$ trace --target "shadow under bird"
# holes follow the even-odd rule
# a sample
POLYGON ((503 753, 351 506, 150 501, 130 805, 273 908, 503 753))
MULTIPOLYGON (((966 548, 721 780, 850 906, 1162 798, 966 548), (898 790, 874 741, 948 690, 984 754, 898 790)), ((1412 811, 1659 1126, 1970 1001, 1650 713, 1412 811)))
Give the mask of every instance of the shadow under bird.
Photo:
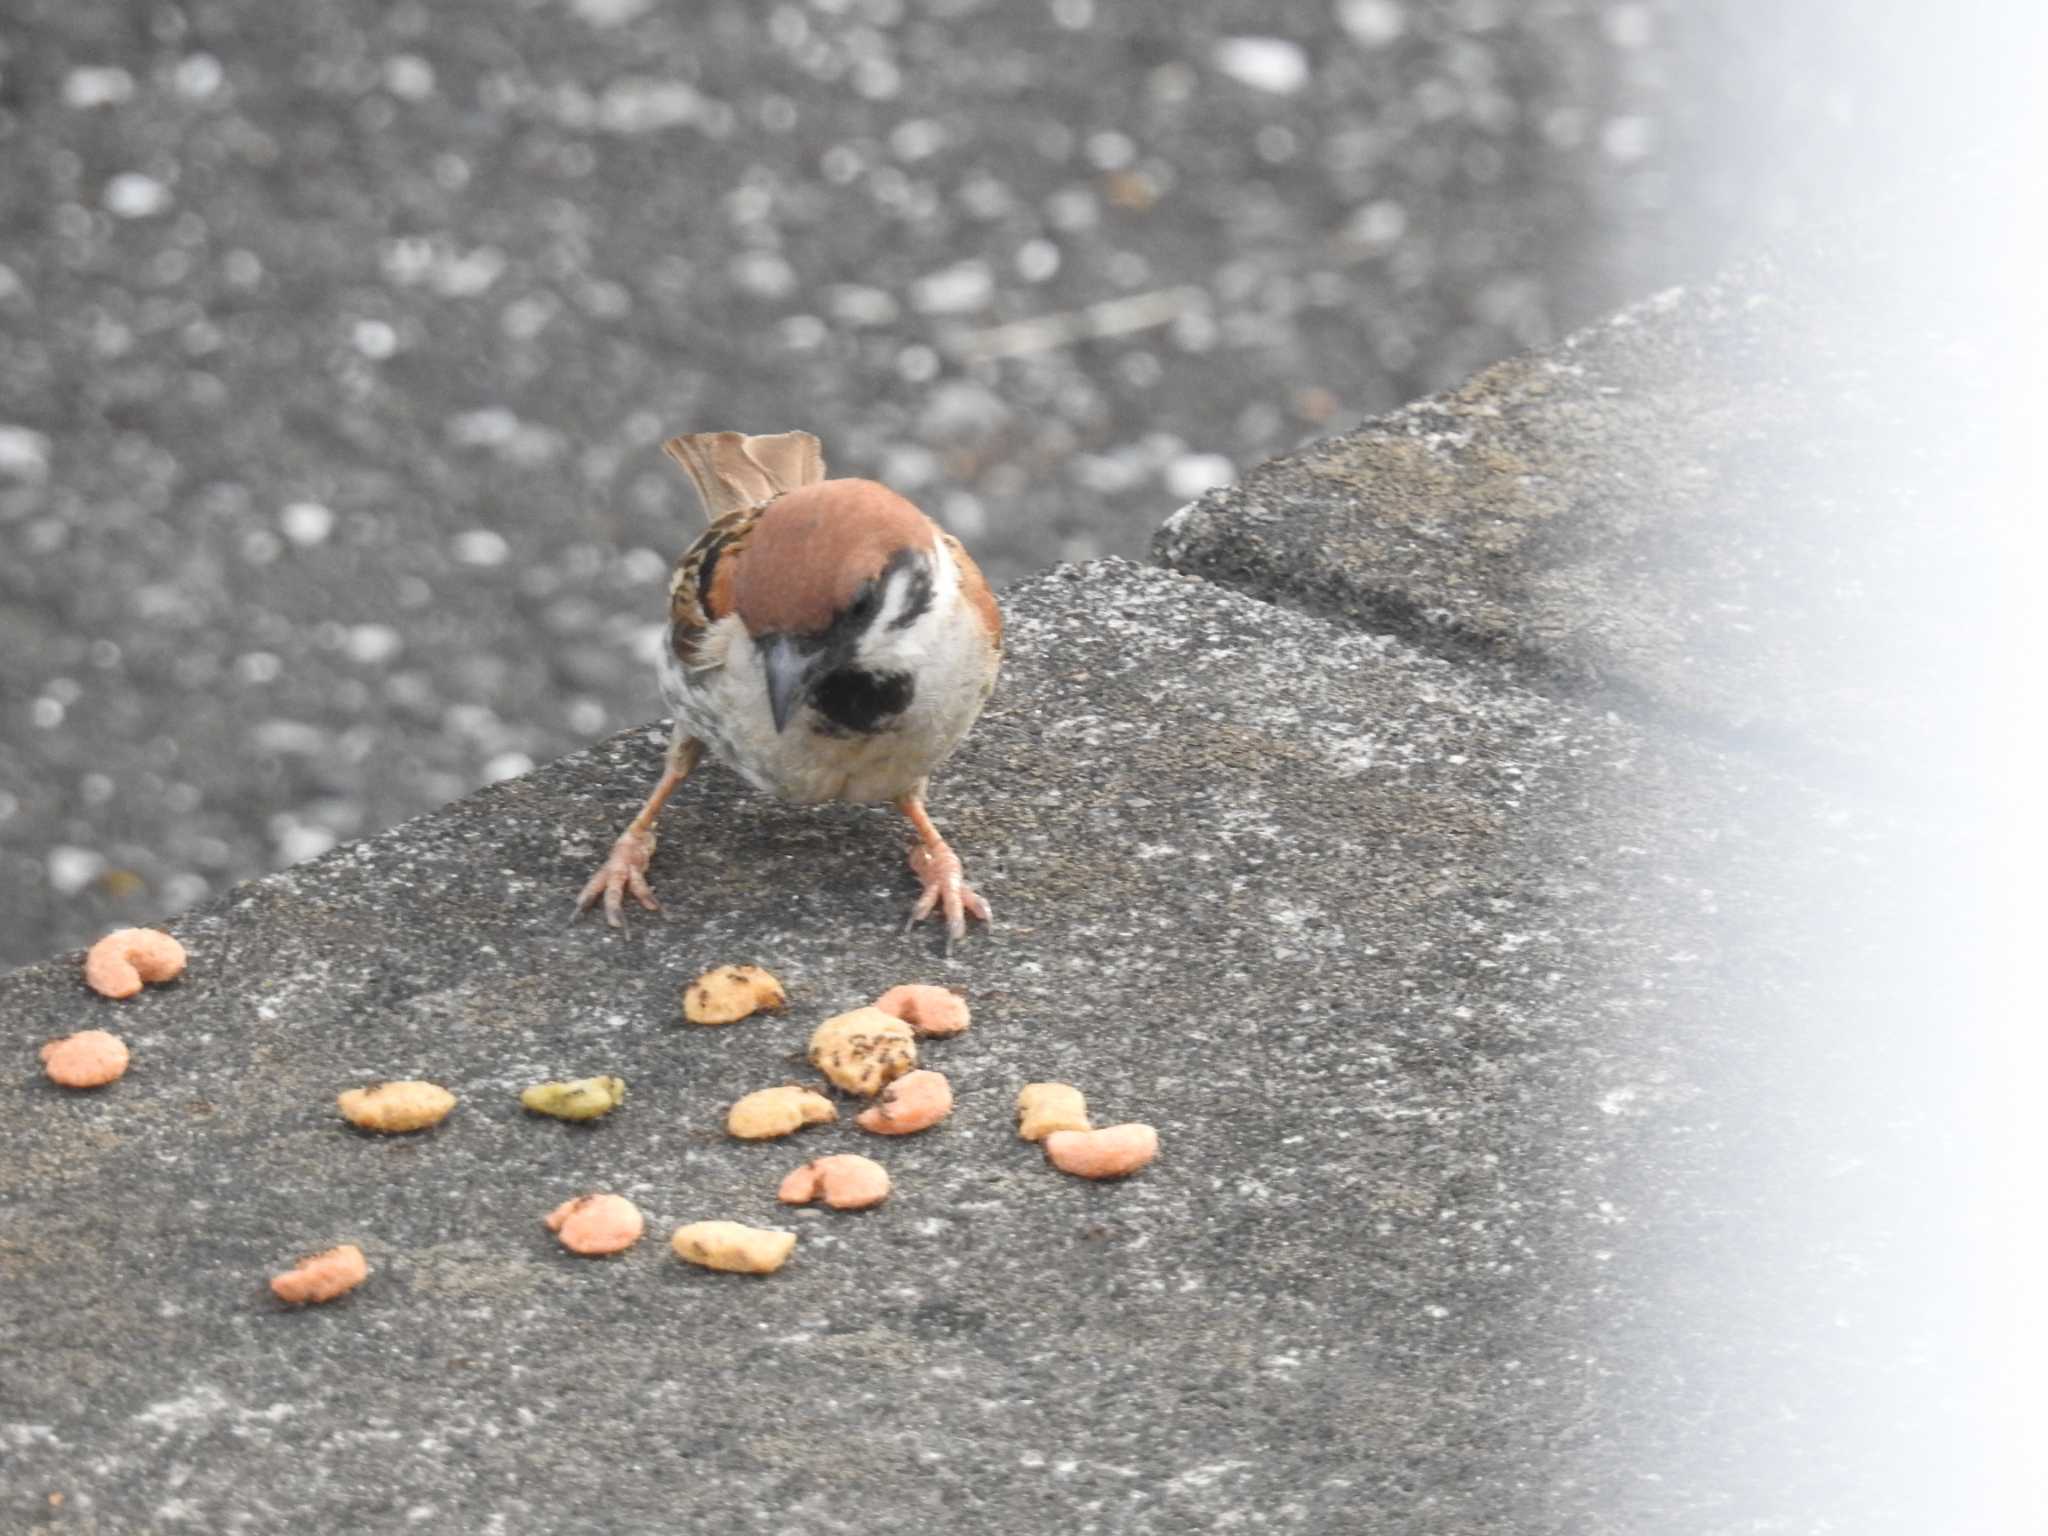
POLYGON ((826 479, 819 441, 804 431, 758 436, 721 432, 674 437, 663 448, 689 474, 711 522, 674 569, 661 681, 675 723, 661 778, 576 902, 579 914, 601 901, 608 924, 623 927, 624 896, 659 910, 646 875, 662 807, 707 751, 757 788, 794 803, 892 803, 908 818, 917 836, 908 861, 923 888, 909 922, 942 913, 949 946, 964 935, 969 915, 988 923, 992 914, 925 809, 929 776, 963 741, 993 690, 1002 650, 1002 618, 990 587, 963 546, 899 494, 869 479, 826 479))

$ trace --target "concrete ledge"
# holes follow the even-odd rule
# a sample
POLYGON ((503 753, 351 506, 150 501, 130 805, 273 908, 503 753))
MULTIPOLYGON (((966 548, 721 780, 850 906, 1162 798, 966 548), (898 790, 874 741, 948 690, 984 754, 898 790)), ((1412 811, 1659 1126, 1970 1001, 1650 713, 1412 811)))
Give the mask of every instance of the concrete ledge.
POLYGON ((187 979, 118 1008, 83 992, 72 956, 0 980, 15 1069, 0 1116, 0 1521, 53 1531, 438 1524, 531 1532, 737 1528, 1298 1531, 1916 1529, 1941 1487, 1910 1481, 1950 1359, 1896 1297, 1925 1233, 1869 1220, 1939 1173, 1880 1061, 1912 999, 1842 889, 1898 834, 1880 816, 1746 760, 1191 578, 1112 562, 1048 574, 1009 595, 1014 654, 991 714, 938 786, 934 806, 1003 920, 950 964, 896 928, 910 891, 891 817, 774 807, 710 770, 675 803, 653 874, 672 914, 621 941, 564 922, 571 894, 657 768, 659 733, 639 730, 220 900, 172 924, 194 956, 187 979), (722 1105, 791 1074, 814 1021, 910 978, 963 986, 977 1010, 971 1033, 931 1052, 960 1095, 947 1126, 880 1150, 845 1123, 769 1146, 723 1139, 722 1105), (1064 1181, 1010 1133, 1014 1089, 1042 1077, 1080 1083, 1101 1116, 1159 1125, 1160 1163, 1122 1188, 1064 1181), (710 1215, 790 1224, 803 1234, 790 1269, 763 1284, 687 1271, 660 1248, 672 1225, 710 1215), (464 1103, 437 1133, 390 1142, 358 1138, 330 1110, 337 1088, 414 1073, 449 1083, 464 1103), (797 1161, 841 1148, 882 1157, 900 1193, 865 1218, 781 1212, 773 1186, 797 1161), (708 963, 764 962, 791 983, 788 1015, 708 1032, 679 1025, 679 985, 708 963), (627 1192, 650 1212, 651 1241, 611 1263, 568 1260, 539 1223, 555 1201, 596 1186, 627 1192), (32 1071, 34 1041, 110 1022, 133 1043, 135 1070, 102 1094, 66 1097, 32 1071), (262 1286, 282 1259, 357 1240, 378 1273, 344 1304, 287 1315, 262 1286), (593 1128, 526 1119, 513 1095, 538 1077, 606 1071, 629 1079, 627 1107, 593 1128), (1841 1348, 1825 1319, 1854 1314, 1862 1348, 1841 1348), (1934 1354, 1890 1347, 1910 1321, 1934 1354), (1856 1404, 1884 1407, 1874 1441, 1856 1404))
POLYGON ((1786 260, 1760 260, 1693 291, 1672 290, 1577 334, 1552 351, 1511 359, 1450 390, 1261 468, 1177 513, 1155 540, 1161 561, 1275 601, 1461 658, 1500 664, 1529 685, 1726 740, 1767 747, 1831 769, 1913 777, 1950 750, 1959 669, 1973 665, 1951 622, 1985 580, 1980 535, 1957 521, 1976 516, 1995 465, 1996 373, 1940 324, 1954 307, 1898 287, 1895 269, 1846 243, 1786 260))

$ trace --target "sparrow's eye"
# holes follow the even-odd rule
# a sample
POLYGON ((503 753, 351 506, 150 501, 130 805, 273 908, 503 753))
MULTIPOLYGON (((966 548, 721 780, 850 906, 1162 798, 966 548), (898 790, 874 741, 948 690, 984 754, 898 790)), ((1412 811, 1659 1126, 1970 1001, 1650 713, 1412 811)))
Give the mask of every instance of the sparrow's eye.
POLYGON ((849 616, 856 620, 864 621, 872 616, 878 606, 878 597, 872 585, 862 588, 849 607, 849 616))

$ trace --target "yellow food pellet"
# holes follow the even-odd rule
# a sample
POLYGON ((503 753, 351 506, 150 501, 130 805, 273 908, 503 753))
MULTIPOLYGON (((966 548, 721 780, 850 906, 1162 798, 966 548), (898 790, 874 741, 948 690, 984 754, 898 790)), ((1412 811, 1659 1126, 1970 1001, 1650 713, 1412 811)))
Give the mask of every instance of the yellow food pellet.
POLYGON ((1078 1089, 1064 1083, 1044 1082, 1026 1085, 1019 1093, 1016 1105, 1020 1137, 1029 1141, 1040 1141, 1055 1131, 1085 1131, 1091 1128, 1084 1097, 1078 1089))
POLYGON ((751 1092, 734 1103, 728 1112, 727 1129, 729 1134, 740 1139, 771 1139, 787 1135, 807 1125, 837 1120, 837 1111, 832 1102, 816 1091, 792 1085, 751 1092))
POLYGON ((702 1267, 728 1272, 764 1275, 776 1271, 786 1262, 798 1241, 795 1232, 756 1228, 732 1221, 715 1220, 694 1223, 678 1228, 672 1236, 672 1248, 679 1258, 702 1267))
POLYGON ((625 1097, 625 1082, 617 1076, 602 1076, 564 1082, 550 1081, 527 1088, 520 1095, 521 1104, 531 1111, 567 1120, 584 1121, 601 1117, 620 1105, 625 1097))
POLYGON ((766 970, 750 965, 723 966, 703 973, 683 991, 683 1014, 690 1023, 718 1025, 740 1021, 760 1011, 778 1012, 786 1005, 786 993, 778 979, 766 970))
POLYGON ((436 1125, 450 1113, 458 1101, 452 1093, 434 1083, 415 1080, 382 1083, 338 1094, 337 1103, 341 1114, 361 1129, 384 1134, 408 1133, 436 1125))
POLYGON ((912 1027, 903 1020, 870 1006, 827 1019, 813 1034, 809 1048, 809 1060, 843 1091, 872 1098, 891 1081, 917 1067, 917 1053, 912 1027))

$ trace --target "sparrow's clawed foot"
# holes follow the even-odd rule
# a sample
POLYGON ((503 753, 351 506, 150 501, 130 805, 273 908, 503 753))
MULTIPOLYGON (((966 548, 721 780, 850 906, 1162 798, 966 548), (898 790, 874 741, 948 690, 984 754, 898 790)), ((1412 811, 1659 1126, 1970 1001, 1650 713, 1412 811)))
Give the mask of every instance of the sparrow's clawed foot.
POLYGON ((646 878, 646 869, 655 847, 656 838, 653 830, 632 827, 617 839, 607 859, 582 890, 576 905, 577 916, 588 910, 601 899, 607 924, 616 929, 624 929, 623 902, 628 892, 647 910, 659 913, 660 907, 646 878))
POLYGON ((992 924, 992 913, 988 903, 965 882, 962 862, 942 839, 934 844, 921 844, 909 850, 908 863, 923 885, 922 894, 911 913, 906 929, 924 920, 936 910, 943 913, 947 931, 946 951, 965 936, 969 914, 986 924, 992 924))
POLYGON ((965 935, 968 914, 992 926, 992 912, 987 902, 965 883, 962 862, 945 841, 925 809, 922 786, 897 800, 897 808, 909 819, 920 841, 908 854, 908 863, 924 887, 906 926, 906 931, 939 909, 944 914, 947 930, 946 953, 965 935))

